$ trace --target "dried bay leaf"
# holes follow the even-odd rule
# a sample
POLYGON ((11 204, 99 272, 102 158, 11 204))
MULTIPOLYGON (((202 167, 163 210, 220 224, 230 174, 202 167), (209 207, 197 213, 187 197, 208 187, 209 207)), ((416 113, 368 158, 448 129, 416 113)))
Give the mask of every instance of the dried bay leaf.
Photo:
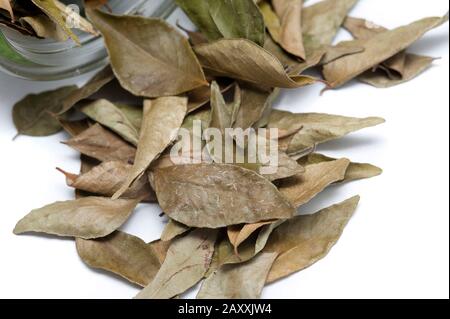
MULTIPOLYGON (((91 193, 109 197, 113 196, 118 189, 122 186, 128 175, 132 167, 132 165, 122 161, 110 161, 108 162, 104 162, 83 174, 79 175, 67 173, 61 170, 66 176, 67 185, 76 189, 91 193)), ((150 202, 155 201, 156 196, 151 188, 146 176, 143 176, 132 185, 121 197, 125 199, 139 199, 150 202)))
MULTIPOLYGON (((435 58, 420 55, 410 54, 405 51, 402 51, 385 61, 379 66, 371 70, 367 71, 359 77, 359 80, 363 82, 379 88, 388 88, 411 80, 422 73, 431 65, 435 58)), ((380 33, 388 31, 389 30, 366 20, 348 17, 343 25, 356 39, 368 39, 380 33)))
POLYGON ((269 52, 261 47, 250 41, 243 39, 223 39, 212 43, 200 45, 194 48, 195 51, 201 63, 204 68, 222 76, 226 76, 255 84, 261 86, 269 87, 292 88, 296 88, 316 83, 318 81, 311 77, 302 75, 288 76, 285 71, 283 66, 279 60, 269 52))
POLYGON ((165 243, 158 241, 148 244, 136 237, 120 231, 117 231, 104 238, 93 240, 87 240, 79 238, 76 239, 76 246, 78 254, 85 264, 91 267, 105 270, 116 274, 126 279, 131 282, 144 287, 151 283, 159 270, 165 258, 165 254, 161 254, 161 250, 163 251, 169 249, 169 243, 165 243))
POLYGON ((252 223, 274 219, 288 218, 292 216, 294 209, 269 181, 256 173, 238 166, 223 164, 200 164, 196 165, 179 165, 156 170, 154 174, 154 184, 158 200, 164 212, 173 219, 188 226, 215 228, 244 223, 252 223))
POLYGON ((289 125, 286 123, 297 123, 303 127, 299 132, 292 136, 287 137, 289 145, 287 151, 289 155, 298 153, 315 146, 317 144, 326 142, 341 137, 358 130, 369 127, 378 125, 384 123, 384 119, 376 117, 360 118, 356 118, 317 113, 302 113, 296 114, 284 111, 274 110, 271 115, 272 123, 269 119, 269 125, 289 125))
MULTIPOLYGON (((379 168, 373 165, 365 163, 357 163, 351 162, 348 167, 344 178, 342 182, 346 182, 378 176, 382 174, 382 170, 379 168)), ((313 164, 317 164, 325 162, 332 162, 336 160, 336 159, 317 153, 313 153, 306 156, 299 160, 299 163, 303 166, 308 166, 313 164)))
POLYGON ((197 296, 197 299, 255 299, 259 298, 266 281, 268 274, 273 263, 277 257, 277 253, 262 253, 251 260, 243 264, 235 265, 225 265, 208 277, 203 283, 197 296))
POLYGON ((350 164, 349 159, 341 159, 330 162, 326 162, 310 165, 305 167, 305 174, 300 174, 294 177, 280 181, 279 190, 289 201, 293 206, 298 207, 307 203, 318 194, 331 184, 343 180, 350 164))
POLYGON ((203 72, 187 40, 174 28, 162 20, 158 19, 133 16, 116 16, 88 8, 87 12, 94 25, 99 29, 103 36, 109 53, 113 70, 116 76, 124 88, 137 96, 154 97, 177 95, 208 84, 205 79, 203 72))
POLYGON ((99 160, 100 161, 113 161, 117 160, 126 162, 127 163, 133 163, 136 153, 136 148, 131 145, 115 134, 104 128, 100 124, 96 124, 91 127, 80 134, 63 143, 88 156, 99 160))
POLYGON ((310 266, 319 260, 325 257, 341 236, 345 227, 354 213, 360 199, 358 195, 341 203, 325 209, 313 215, 299 216, 287 221, 279 227, 273 232, 265 249, 264 252, 275 252, 279 254, 270 271, 267 279, 267 283, 273 282, 310 266))
POLYGON ((402 27, 380 33, 368 39, 355 40, 355 43, 364 47, 364 51, 350 56, 346 56, 325 65, 323 71, 324 76, 332 89, 343 85, 349 81, 383 62, 409 47, 412 44, 423 36, 427 32, 438 27, 448 21, 448 15, 441 17, 435 17, 422 19, 402 27))
POLYGON ((101 99, 88 104, 80 108, 80 111, 95 121, 110 129, 114 132, 119 135, 127 141, 136 146, 138 144, 139 136, 139 132, 122 111, 122 110, 107 100, 101 99))
POLYGON ((301 30, 302 22, 302 12, 303 0, 272 0, 273 7, 280 20, 281 25, 280 26, 279 40, 277 42, 288 52, 304 60, 306 59, 305 49, 303 45, 302 28, 301 30))
POLYGON ((61 126, 57 119, 51 113, 58 113, 62 106, 63 99, 77 88, 76 86, 67 86, 55 90, 43 92, 39 94, 32 94, 28 95, 14 105, 13 112, 13 120, 18 132, 18 135, 41 136, 47 136, 58 132, 61 128, 61 126))
POLYGON ((302 26, 304 46, 307 53, 322 48, 320 47, 331 45, 332 42, 349 12, 357 2, 359 0, 324 0, 310 6, 303 8, 302 15, 302 26))
POLYGON ((172 298, 184 292, 199 282, 207 271, 209 267, 214 250, 214 245, 218 231, 211 229, 196 229, 187 235, 173 241, 167 253, 167 257, 153 281, 136 296, 137 299, 167 299, 172 298))
POLYGON ((170 218, 162 233, 161 238, 162 241, 170 241, 179 236, 185 233, 191 229, 191 228, 176 221, 170 218))
POLYGON ((19 234, 31 232, 36 232, 56 235, 58 236, 77 237, 87 239, 99 238, 107 236, 120 227, 128 218, 135 208, 139 201, 137 200, 113 200, 108 198, 96 197, 88 197, 80 199, 54 203, 39 209, 34 210, 18 222, 14 230, 14 234, 19 234))
POLYGON ((182 124, 187 111, 187 99, 178 97, 166 97, 153 100, 146 100, 144 103, 144 114, 138 147, 134 164, 126 181, 118 191, 114 194, 113 198, 118 198, 127 191, 127 190, 145 171, 152 163, 166 148, 177 136, 178 131, 182 124))

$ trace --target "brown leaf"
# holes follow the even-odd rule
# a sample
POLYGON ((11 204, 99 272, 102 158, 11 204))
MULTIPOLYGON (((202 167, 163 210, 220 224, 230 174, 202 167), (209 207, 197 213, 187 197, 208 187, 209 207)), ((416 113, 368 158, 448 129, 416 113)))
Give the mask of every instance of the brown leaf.
POLYGON ((172 298, 184 292, 199 282, 203 277, 210 265, 212 255, 214 251, 214 245, 217 235, 217 230, 207 229, 198 229, 181 238, 174 240, 167 253, 167 257, 153 281, 135 297, 138 299, 167 299, 172 298))
POLYGON ((177 136, 177 132, 182 124, 187 111, 187 99, 178 97, 167 97, 154 100, 146 100, 144 104, 144 114, 140 137, 134 165, 126 181, 118 191, 114 194, 113 198, 118 198, 127 191, 127 190, 139 177, 143 175, 145 171, 151 164, 166 148, 177 136))
POLYGON ((135 126, 131 122, 120 108, 105 99, 101 99, 87 104, 80 108, 80 111, 86 115, 93 120, 103 125, 122 137, 125 140, 129 142, 134 145, 137 145, 139 137, 139 133, 135 126))
POLYGON ((194 48, 195 51, 203 67, 208 70, 212 71, 218 75, 225 76, 267 87, 296 88, 316 83, 317 80, 308 76, 299 75, 293 76, 288 76, 285 71, 283 66, 279 60, 269 52, 252 42, 244 39, 224 39, 208 44, 200 45, 194 48))
POLYGON ((273 263, 277 257, 277 253, 262 253, 251 260, 243 264, 233 265, 225 265, 208 277, 203 283, 197 296, 197 299, 255 299, 260 298, 261 293, 266 281, 268 274, 273 263))
POLYGON ((280 45, 288 52, 304 60, 306 59, 305 49, 303 45, 303 40, 301 27, 302 25, 302 12, 303 0, 272 0, 273 7, 281 22, 280 28, 279 41, 280 45))
POLYGON ((254 172, 234 165, 218 164, 200 164, 196 165, 180 165, 156 170, 154 174, 154 182, 158 200, 162 208, 171 218, 188 226, 215 228, 244 223, 254 223, 266 220, 288 218, 292 216, 294 209, 277 190, 275 186, 261 176, 254 172))
POLYGON ((306 216, 298 216, 284 223, 273 232, 264 251, 267 252, 275 252, 279 254, 272 267, 268 276, 267 283, 270 283, 296 272, 305 269, 326 256, 339 239, 345 227, 354 213, 358 204, 360 198, 357 196, 346 201, 323 210, 315 214, 306 216))
MULTIPOLYGON (((133 166, 122 161, 110 161, 108 162, 104 162, 90 170, 89 172, 79 175, 67 173, 61 170, 60 171, 65 174, 67 185, 76 189, 88 192, 92 194, 96 194, 110 197, 122 186, 133 166)), ((147 177, 143 176, 132 185, 122 196, 122 198, 129 199, 139 199, 151 202, 156 200, 156 196, 149 184, 147 177)))
POLYGON ((112 272, 126 279, 131 282, 144 287, 151 283, 159 270, 165 258, 165 254, 160 254, 169 248, 169 242, 164 243, 159 241, 148 244, 136 237, 120 231, 117 231, 104 238, 93 240, 76 239, 76 247, 79 256, 88 266, 112 272))
MULTIPOLYGON (((286 127, 295 123, 303 128, 294 135, 287 137, 288 141, 287 154, 294 155, 321 143, 342 137, 352 132, 365 128, 385 123, 384 119, 376 117, 362 118, 356 118, 317 113, 302 113, 296 114, 284 111, 274 110, 271 115, 273 119, 273 125, 282 125, 286 127)), ((280 144, 284 143, 282 138, 280 144)))
MULTIPOLYGON (((435 59, 435 58, 407 53, 406 51, 402 51, 385 61, 380 65, 366 72, 359 77, 359 80, 363 82, 379 88, 388 88, 411 80, 419 75, 429 67, 435 59)), ((388 31, 388 29, 377 25, 367 20, 348 17, 343 25, 355 38, 367 40, 380 33, 388 31)))
MULTIPOLYGON (((344 178, 341 182, 348 182, 356 180, 374 177, 382 174, 382 170, 374 165, 363 163, 357 163, 351 162, 348 167, 344 178)), ((316 153, 313 153, 300 159, 299 162, 302 166, 307 166, 327 162, 332 162, 337 160, 324 155, 316 153)))
POLYGON ((300 174, 290 179, 283 180, 280 182, 279 191, 288 199, 290 203, 296 207, 299 207, 309 201, 331 184, 343 180, 350 162, 348 159, 341 159, 331 162, 326 162, 310 165, 305 168, 306 170, 304 174, 300 174))
POLYGON ((441 17, 426 18, 392 30, 380 33, 368 39, 358 40, 354 42, 364 47, 365 51, 338 59, 324 66, 323 73, 331 88, 335 88, 341 86, 356 77, 378 65, 402 51, 419 39, 427 32, 439 26, 448 21, 448 15, 441 17))
POLYGON ((88 197, 76 200, 55 203, 33 211, 18 222, 14 230, 14 234, 19 234, 31 232, 35 232, 51 234, 59 236, 76 237, 87 239, 91 239, 104 237, 116 230, 127 220, 135 208, 139 201, 135 200, 112 200, 107 198, 95 197, 88 197))
POLYGON ((100 124, 95 124, 84 132, 69 140, 63 143, 88 156, 95 158, 101 161, 113 161, 117 160, 132 163, 134 160, 136 152, 136 148, 129 144, 113 133, 105 129, 100 124))
POLYGON ((113 70, 121 84, 125 89, 138 96, 153 97, 170 96, 177 95, 208 84, 205 79, 203 72, 188 42, 177 30, 166 22, 159 19, 134 16, 114 16, 97 10, 87 9, 88 16, 103 35, 110 57, 113 70))

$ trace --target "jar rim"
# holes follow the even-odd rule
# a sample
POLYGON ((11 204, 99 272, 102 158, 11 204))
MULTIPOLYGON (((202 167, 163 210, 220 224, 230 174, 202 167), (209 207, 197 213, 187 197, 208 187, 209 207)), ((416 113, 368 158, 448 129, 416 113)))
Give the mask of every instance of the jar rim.
MULTIPOLYGON (((12 60, 0 55, 0 70, 16 77, 33 80, 44 81, 64 79, 77 76, 100 68, 106 65, 109 59, 107 53, 102 37, 79 32, 75 32, 80 38, 81 46, 77 46, 73 41, 58 42, 50 39, 37 39, 24 36, 13 30, 0 30, 0 36, 7 41, 6 45, 23 57, 23 61, 12 60)), ((119 6, 115 12, 121 14, 129 14, 138 13, 147 16, 166 18, 175 10, 176 6, 173 0, 161 0, 158 2, 145 0, 139 1, 134 0, 131 6, 126 6, 125 2, 120 0, 115 0, 116 4, 119 6)))

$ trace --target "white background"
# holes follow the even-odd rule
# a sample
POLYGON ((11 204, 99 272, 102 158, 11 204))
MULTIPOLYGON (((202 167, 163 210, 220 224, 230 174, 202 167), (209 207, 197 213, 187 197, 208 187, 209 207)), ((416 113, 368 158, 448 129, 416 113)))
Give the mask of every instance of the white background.
MULTIPOLYGON (((355 218, 349 224, 342 238, 326 258, 308 269, 267 287, 263 293, 263 298, 449 298, 449 88, 449 75, 448 24, 436 30, 431 32, 411 48, 412 52, 441 57, 426 73, 409 83, 389 89, 377 89, 355 82, 335 91, 330 91, 319 97, 320 85, 283 93, 276 107, 298 112, 321 112, 360 117, 381 116, 387 120, 386 124, 353 134, 339 141, 328 143, 319 149, 325 154, 380 165, 385 171, 382 177, 330 188, 302 210, 312 212, 357 194, 361 195, 362 199, 355 218)), ((86 267, 78 257, 73 240, 34 235, 14 236, 12 232, 16 222, 31 210, 58 200, 72 199, 73 191, 66 187, 63 176, 55 170, 56 165, 74 173, 79 169, 78 154, 59 142, 69 137, 64 133, 44 138, 19 137, 15 142, 11 141, 16 132, 11 119, 11 106, 26 94, 72 83, 82 84, 90 75, 75 79, 50 83, 33 83, 0 74, 0 200, 0 298, 131 298, 138 292, 138 288, 117 277, 86 267)), ((426 16, 443 15, 448 9, 448 1, 392 0, 362 0, 351 15, 370 19, 381 25, 392 28, 426 16)), ((142 205, 125 226, 125 230, 148 241, 157 239, 164 225, 156 206, 142 205)), ((339 34, 339 39, 350 38, 344 31, 339 34)), ((190 291, 189 297, 196 296, 190 291)))

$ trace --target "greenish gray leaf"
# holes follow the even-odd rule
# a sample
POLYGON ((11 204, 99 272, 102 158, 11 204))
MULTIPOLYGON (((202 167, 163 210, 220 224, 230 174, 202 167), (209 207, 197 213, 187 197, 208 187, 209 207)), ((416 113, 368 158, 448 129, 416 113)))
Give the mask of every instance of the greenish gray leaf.
POLYGON ((31 232, 45 233, 59 236, 76 237, 87 239, 91 239, 104 237, 110 234, 116 230, 129 218, 139 201, 137 200, 124 200, 126 199, 115 200, 99 197, 87 197, 81 199, 56 203, 34 210, 18 222, 14 230, 14 234, 19 234, 31 232))
POLYGON ((43 92, 39 94, 32 94, 28 95, 14 105, 13 112, 13 120, 19 135, 20 134, 32 136, 47 136, 58 132, 62 128, 58 120, 53 114, 58 112, 63 108, 63 99, 78 88, 75 86, 67 86, 55 90, 43 92))

